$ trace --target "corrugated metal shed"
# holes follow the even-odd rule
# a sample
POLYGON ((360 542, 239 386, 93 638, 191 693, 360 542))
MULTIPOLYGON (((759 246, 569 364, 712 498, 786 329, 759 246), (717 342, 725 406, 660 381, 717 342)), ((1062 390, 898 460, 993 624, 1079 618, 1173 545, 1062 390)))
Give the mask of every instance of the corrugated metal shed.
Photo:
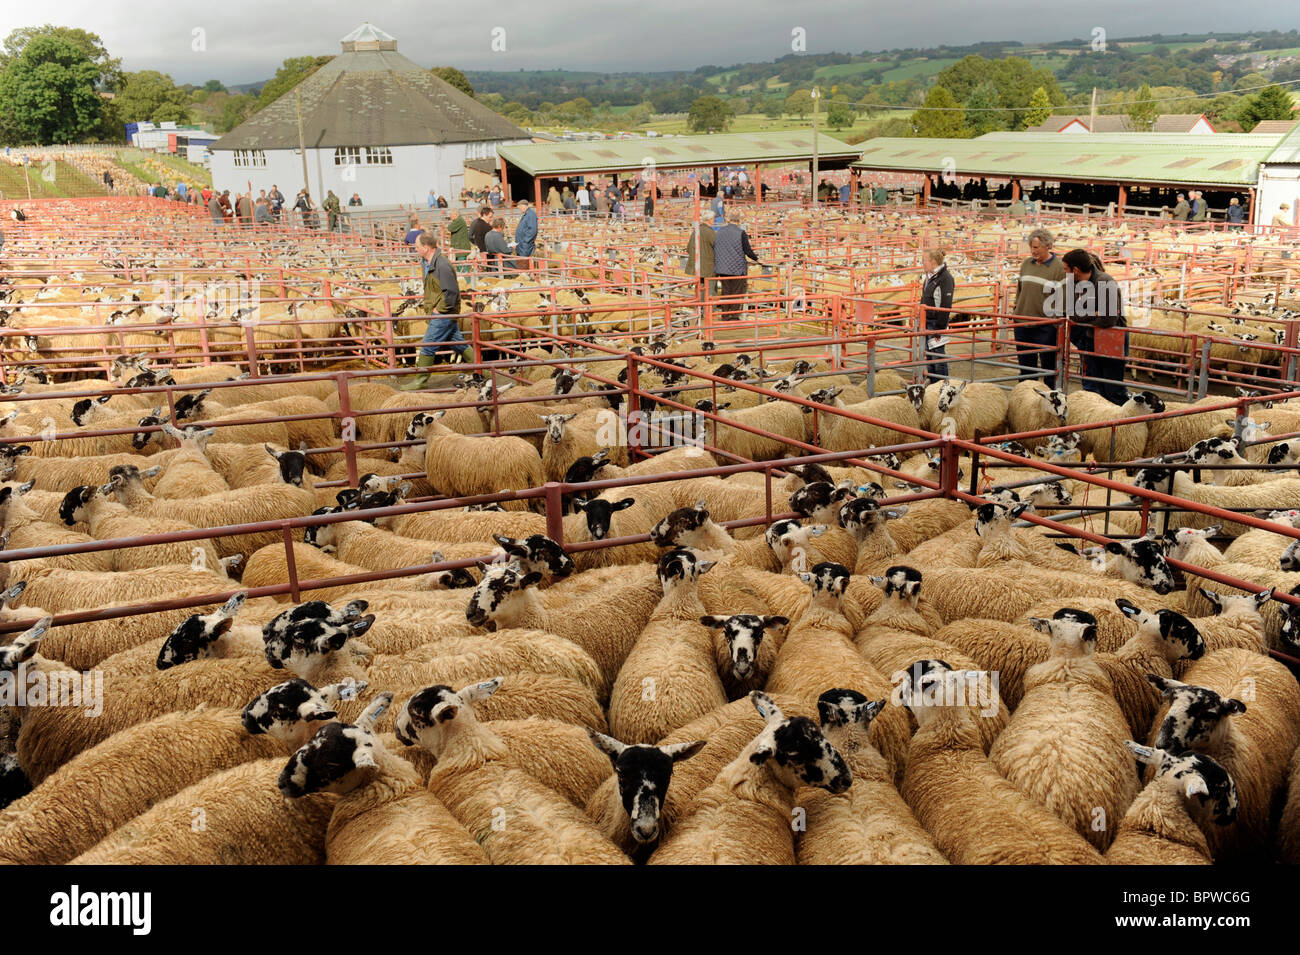
POLYGON ((1296 124, 1277 144, 1275 149, 1266 157, 1265 162, 1272 164, 1289 164, 1300 163, 1300 124, 1296 124))
MULTIPOLYGON (((497 152, 512 165, 532 176, 560 176, 573 174, 623 171, 643 168, 650 162, 663 169, 782 162, 804 162, 812 159, 812 132, 808 131, 780 131, 746 134, 721 134, 668 138, 499 146, 497 152)), ((818 135, 818 155, 823 163, 847 162, 858 158, 860 149, 823 134, 818 135)))
MULTIPOLYGON (((392 38, 376 29, 364 30, 365 24, 343 41, 344 51, 300 83, 304 139, 308 147, 420 145, 529 138, 529 134, 504 117, 456 89, 396 51, 392 38)), ((245 149, 289 149, 298 147, 297 96, 291 90, 211 145, 214 151, 245 149)))
POLYGON ((960 176, 985 176, 1034 180, 1173 184, 1251 187, 1257 185, 1259 164, 1279 145, 1275 135, 1095 134, 1082 138, 1043 132, 992 133, 976 139, 877 138, 863 143, 859 168, 896 171, 947 172, 960 176))

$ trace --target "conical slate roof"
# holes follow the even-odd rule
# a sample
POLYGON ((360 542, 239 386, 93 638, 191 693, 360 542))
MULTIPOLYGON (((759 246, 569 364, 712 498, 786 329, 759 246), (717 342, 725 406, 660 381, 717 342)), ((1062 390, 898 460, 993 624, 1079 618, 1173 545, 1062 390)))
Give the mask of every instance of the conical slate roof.
MULTIPOLYGON (((342 52, 295 87, 301 96, 304 143, 309 148, 418 145, 529 138, 529 134, 508 120, 397 52, 395 39, 367 22, 342 39, 342 52)), ((298 147, 297 93, 291 90, 210 146, 212 150, 256 149, 269 150, 298 147)))

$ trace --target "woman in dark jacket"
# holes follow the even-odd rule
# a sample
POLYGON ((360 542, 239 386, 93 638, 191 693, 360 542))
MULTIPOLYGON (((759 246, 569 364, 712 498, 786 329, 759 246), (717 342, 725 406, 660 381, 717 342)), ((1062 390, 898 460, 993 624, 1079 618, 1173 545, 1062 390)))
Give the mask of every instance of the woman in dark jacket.
POLYGON ((933 381, 945 380, 949 374, 946 351, 947 336, 942 334, 947 330, 951 314, 947 309, 951 309, 954 289, 954 280, 944 263, 945 253, 940 249, 928 249, 924 255, 924 263, 927 273, 922 289, 920 301, 924 310, 924 322, 926 333, 927 378, 933 381))
POLYGON ((1128 397, 1123 378, 1128 350, 1126 334, 1120 356, 1104 355, 1097 352, 1096 330, 1127 326, 1123 316, 1121 289, 1117 282, 1105 272, 1099 258, 1086 250, 1074 249, 1064 255, 1061 260, 1067 272, 1066 291, 1066 313, 1069 319, 1071 345, 1080 353, 1084 390, 1096 393, 1118 405, 1124 404, 1128 397))

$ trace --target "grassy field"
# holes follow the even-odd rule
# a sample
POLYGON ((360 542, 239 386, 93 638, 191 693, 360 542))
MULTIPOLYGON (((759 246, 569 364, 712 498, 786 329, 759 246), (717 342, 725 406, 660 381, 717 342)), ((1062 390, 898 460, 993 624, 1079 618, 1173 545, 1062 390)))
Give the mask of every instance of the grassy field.
POLYGON ((899 81, 911 78, 933 76, 959 60, 952 58, 940 58, 932 59, 919 58, 887 71, 881 76, 884 82, 899 81))
POLYGON ((51 178, 45 179, 46 165, 37 163, 29 167, 25 179, 23 167, 0 163, 0 192, 8 199, 22 199, 28 196, 29 181, 31 198, 59 198, 104 195, 105 191, 101 184, 67 163, 60 160, 54 162, 50 170, 51 178))
MULTIPOLYGON (((746 133, 780 130, 811 129, 811 116, 800 119, 790 116, 773 119, 757 113, 737 115, 727 132, 746 133)), ((869 119, 859 115, 852 126, 839 130, 832 130, 826 127, 824 112, 819 126, 820 131, 840 140, 852 135, 865 135, 871 127, 887 118, 898 116, 909 117, 911 112, 898 111, 869 119)), ((649 123, 639 129, 652 130, 665 134, 689 135, 686 116, 678 118, 649 123)))

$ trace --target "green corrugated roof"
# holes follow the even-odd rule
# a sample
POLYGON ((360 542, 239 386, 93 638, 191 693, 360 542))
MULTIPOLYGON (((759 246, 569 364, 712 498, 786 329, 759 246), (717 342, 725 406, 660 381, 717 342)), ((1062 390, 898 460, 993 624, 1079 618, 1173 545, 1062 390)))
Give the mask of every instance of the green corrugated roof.
POLYGON ((1054 181, 1075 180, 1098 182, 1255 186, 1258 180, 1258 166, 1277 146, 1277 137, 1244 135, 1003 133, 968 139, 880 138, 864 142, 858 168, 926 172, 948 171, 955 175, 972 175, 1054 181))
POLYGON ((1300 124, 1298 124, 1281 138, 1276 147, 1267 157, 1265 161, 1269 163, 1284 163, 1289 164, 1300 163, 1300 124))
MULTIPOLYGON (((808 130, 616 140, 607 140, 499 146, 497 152, 511 164, 533 176, 641 169, 650 160, 663 169, 736 164, 807 161, 812 159, 812 131, 808 130)), ((820 158, 828 161, 857 159, 860 149, 819 132, 818 153, 820 158)))

